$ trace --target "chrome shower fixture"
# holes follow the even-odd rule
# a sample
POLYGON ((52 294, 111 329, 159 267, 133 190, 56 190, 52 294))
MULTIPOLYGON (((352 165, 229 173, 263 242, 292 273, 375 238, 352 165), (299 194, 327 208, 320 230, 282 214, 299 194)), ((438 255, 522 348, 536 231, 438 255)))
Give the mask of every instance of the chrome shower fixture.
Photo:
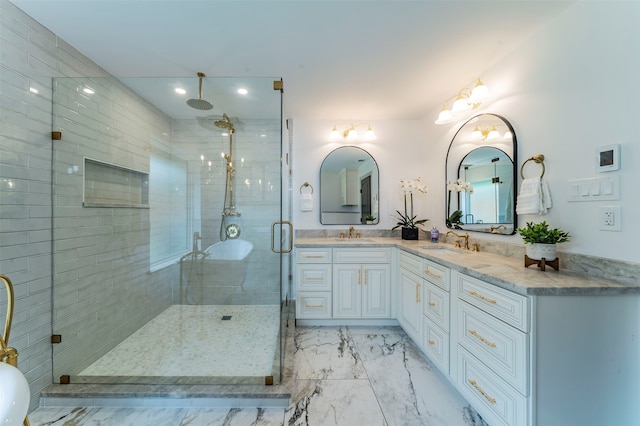
POLYGON ((197 74, 199 78, 199 94, 197 99, 192 98, 186 101, 187 105, 195 109, 202 110, 209 110, 213 108, 213 104, 206 100, 202 99, 202 93, 203 79, 206 74, 199 72, 197 74))

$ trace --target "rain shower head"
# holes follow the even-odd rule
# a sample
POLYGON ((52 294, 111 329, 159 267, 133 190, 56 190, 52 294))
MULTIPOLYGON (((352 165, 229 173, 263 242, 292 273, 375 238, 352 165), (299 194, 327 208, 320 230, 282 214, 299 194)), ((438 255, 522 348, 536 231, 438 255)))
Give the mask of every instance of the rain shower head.
POLYGON ((197 74, 199 78, 199 95, 197 99, 192 98, 186 101, 187 105, 195 109, 202 110, 209 110, 213 108, 213 104, 206 100, 202 99, 202 87, 203 79, 206 74, 199 72, 197 74))
POLYGON ((218 120, 216 120, 214 124, 219 128, 225 129, 234 130, 234 128, 233 124, 230 120, 226 113, 223 113, 223 115, 222 119, 218 120))

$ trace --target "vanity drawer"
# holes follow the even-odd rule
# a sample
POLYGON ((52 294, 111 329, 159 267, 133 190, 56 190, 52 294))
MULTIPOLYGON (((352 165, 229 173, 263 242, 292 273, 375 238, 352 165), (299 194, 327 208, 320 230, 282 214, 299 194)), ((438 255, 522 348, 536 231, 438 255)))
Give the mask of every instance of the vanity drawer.
POLYGON ((332 259, 332 248, 303 248, 296 250, 296 259, 297 263, 331 263, 332 259))
POLYGON ((335 248, 333 251, 333 259, 334 263, 390 263, 391 254, 389 248, 335 248))
POLYGON ((503 381, 496 374, 481 363, 471 354, 459 345, 457 352, 457 366, 458 371, 456 381, 457 386, 487 422, 493 426, 501 425, 506 426, 527 425, 527 399, 503 381))
POLYGON ((400 251, 399 258, 399 266, 404 269, 418 276, 423 276, 422 267, 422 263, 423 259, 415 255, 408 253, 404 251, 400 251))
POLYGON ((445 331, 449 331, 450 314, 449 297, 449 293, 429 282, 425 282, 423 297, 424 299, 423 314, 445 331))
POLYGON ((500 288, 477 279, 461 274, 457 274, 458 297, 486 312, 525 332, 529 332, 530 325, 529 318, 529 301, 528 297, 500 288))
POLYGON ((425 279, 447 291, 449 291, 450 287, 450 269, 433 262, 423 258, 423 265, 422 263, 423 271, 421 274, 425 279))
POLYGON ((296 286, 297 291, 331 291, 332 287, 332 264, 302 264, 297 265, 296 286))
POLYGON ((445 332, 428 319, 423 317, 423 334, 424 350, 429 358, 445 375, 449 375, 449 334, 445 332))
POLYGON ((296 309, 296 318, 303 319, 330 319, 332 314, 331 308, 332 292, 301 292, 297 294, 296 309))
POLYGON ((529 336, 521 331, 516 329, 470 305, 464 302, 459 302, 457 328, 458 343, 463 346, 477 357, 481 361, 526 397, 528 394, 528 358, 529 336))

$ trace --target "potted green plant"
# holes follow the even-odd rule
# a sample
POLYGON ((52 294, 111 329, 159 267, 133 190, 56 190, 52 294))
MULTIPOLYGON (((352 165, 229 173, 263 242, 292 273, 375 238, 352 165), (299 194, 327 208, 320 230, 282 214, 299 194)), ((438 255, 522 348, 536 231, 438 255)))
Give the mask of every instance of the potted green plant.
POLYGON ((568 232, 555 228, 551 229, 545 220, 539 223, 527 222, 525 227, 516 228, 516 231, 521 235, 526 246, 526 253, 529 258, 535 260, 539 260, 543 258, 547 261, 551 261, 557 258, 556 249, 556 244, 569 241, 570 236, 568 232))
POLYGON ((397 215, 396 218, 398 221, 396 225, 392 229, 402 228, 402 239, 409 240, 418 240, 419 234, 417 225, 423 224, 429 220, 427 219, 415 219, 418 217, 414 215, 413 196, 414 191, 425 193, 428 191, 426 185, 419 185, 421 179, 419 176, 416 180, 410 181, 401 180, 401 187, 404 197, 404 214, 397 210, 396 211, 397 215), (407 196, 409 196, 410 202, 410 209, 407 208, 407 196))
POLYGON ((370 214, 368 214, 364 216, 364 219, 367 224, 373 224, 376 219, 377 218, 370 214))

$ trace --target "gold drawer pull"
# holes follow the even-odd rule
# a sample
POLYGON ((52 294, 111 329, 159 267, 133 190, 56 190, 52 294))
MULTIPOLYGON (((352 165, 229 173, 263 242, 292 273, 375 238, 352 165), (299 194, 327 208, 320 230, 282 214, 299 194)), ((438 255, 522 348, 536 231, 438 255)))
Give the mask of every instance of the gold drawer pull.
POLYGON ((492 299, 490 299, 474 291, 473 290, 470 294, 480 299, 492 304, 496 304, 497 303, 496 300, 492 299))
POLYGON ((494 404, 496 403, 496 399, 494 398, 489 397, 485 391, 477 384, 475 380, 469 379, 468 382, 486 399, 489 403, 494 404))
POLYGON ((421 301, 419 293, 420 285, 421 285, 420 283, 416 283, 416 303, 420 303, 421 301))
POLYGON ((435 345, 435 341, 434 340, 430 340, 428 341, 429 345, 435 345))
POLYGON ((311 309, 322 309, 323 307, 323 305, 322 304, 316 305, 311 305, 305 302, 305 307, 311 309))
POLYGON ((326 257, 323 255, 304 255, 304 258, 311 259, 322 259, 326 257))
POLYGON ((428 269, 426 269, 425 272, 426 273, 431 276, 438 279, 442 279, 442 276, 438 274, 432 272, 428 269))
POLYGON ((306 277, 306 281, 321 281, 325 279, 322 277, 306 277))
POLYGON ((432 307, 435 307, 436 305, 436 303, 432 302, 428 302, 428 305, 432 307))
POLYGON ((468 330, 471 335, 472 335, 484 343, 488 346, 492 348, 496 348, 496 344, 487 340, 487 339, 483 337, 475 330, 468 330))

